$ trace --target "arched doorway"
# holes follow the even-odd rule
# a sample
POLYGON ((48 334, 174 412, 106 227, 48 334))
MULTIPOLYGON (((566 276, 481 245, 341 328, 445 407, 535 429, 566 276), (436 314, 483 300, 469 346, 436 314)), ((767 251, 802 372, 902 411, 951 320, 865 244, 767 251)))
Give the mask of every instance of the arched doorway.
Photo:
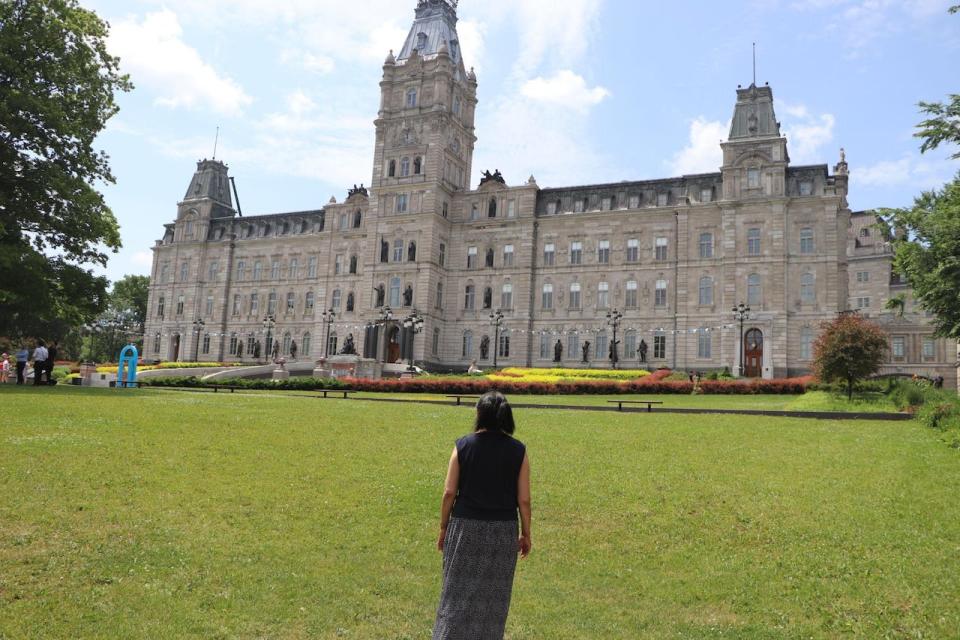
POLYGON ((760 329, 754 328, 748 331, 745 336, 744 352, 744 376, 754 378, 762 376, 763 351, 763 334, 760 329))
POLYGON ((169 360, 172 362, 176 362, 179 360, 180 350, 181 336, 178 334, 174 334, 171 339, 170 354, 169 360))
POLYGON ((399 326, 392 326, 388 332, 387 359, 387 363, 396 363, 400 358, 401 353, 400 336, 400 330, 399 326))

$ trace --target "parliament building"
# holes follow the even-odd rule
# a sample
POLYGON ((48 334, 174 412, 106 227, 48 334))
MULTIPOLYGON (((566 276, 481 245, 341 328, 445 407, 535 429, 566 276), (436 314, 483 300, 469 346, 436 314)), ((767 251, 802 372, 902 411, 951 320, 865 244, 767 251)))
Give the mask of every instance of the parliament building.
POLYGON ((934 338, 926 316, 911 300, 909 288, 891 271, 892 249, 874 214, 851 211, 847 199, 850 172, 842 152, 836 165, 792 166, 769 86, 737 88, 729 139, 722 145, 722 166, 713 174, 542 189, 533 177, 515 182, 487 170, 476 189, 472 184, 478 79, 462 58, 457 30, 456 1, 418 0, 412 28, 398 55, 390 54, 384 62, 370 186, 350 188, 346 198, 309 211, 241 217, 233 203, 227 166, 219 160, 201 160, 175 216, 155 246, 143 356, 162 360, 258 362, 275 353, 309 362, 341 351, 348 339, 361 355, 387 363, 409 358, 429 370, 465 370, 473 360, 481 366, 556 366, 612 366, 613 327, 607 317, 618 317, 616 353, 620 366, 670 367, 679 370, 738 370, 742 349, 744 375, 771 378, 808 373, 820 323, 853 309, 884 325, 891 339, 888 372, 946 377, 948 385, 956 383, 956 342, 934 338), (902 314, 885 310, 887 300, 902 293, 908 299, 902 314), (749 316, 741 327, 731 310, 742 302, 750 307, 749 316), (422 322, 418 334, 404 322, 416 311, 422 322))

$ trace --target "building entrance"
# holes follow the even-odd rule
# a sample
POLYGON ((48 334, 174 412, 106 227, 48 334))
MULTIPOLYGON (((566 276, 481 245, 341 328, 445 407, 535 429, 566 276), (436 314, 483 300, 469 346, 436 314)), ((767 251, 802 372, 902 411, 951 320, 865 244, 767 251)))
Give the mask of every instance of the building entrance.
POLYGON ((762 331, 755 328, 749 330, 745 336, 744 373, 746 377, 756 378, 762 376, 762 370, 764 342, 762 331))

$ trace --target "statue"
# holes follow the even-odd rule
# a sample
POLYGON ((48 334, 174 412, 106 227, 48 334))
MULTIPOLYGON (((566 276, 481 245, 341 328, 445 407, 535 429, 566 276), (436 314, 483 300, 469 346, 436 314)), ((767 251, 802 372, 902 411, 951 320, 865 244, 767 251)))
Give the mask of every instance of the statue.
POLYGON ((243 342, 239 341, 237 345, 237 349, 236 356, 238 359, 242 359, 243 355, 243 342))
POLYGON ((641 340, 638 351, 641 363, 647 363, 647 358, 648 346, 645 340, 641 340))
POLYGON ((411 285, 407 285, 406 289, 404 290, 403 297, 403 303, 404 307, 409 307, 412 305, 413 297, 413 290, 411 285))
POLYGON ((554 363, 561 363, 562 361, 563 348, 561 340, 558 339, 555 345, 554 350, 554 363))
POLYGON ((375 288, 376 294, 376 307, 379 308, 384 306, 385 300, 385 288, 383 284, 382 284, 375 288))
POLYGON ((582 363, 589 363, 589 354, 591 343, 586 340, 582 346, 582 363))
POLYGON ((385 240, 381 240, 380 255, 380 263, 387 263, 389 260, 389 252, 390 248, 389 243, 385 240))
POLYGON ((480 186, 482 186, 488 182, 496 182, 505 185, 505 180, 501 172, 497 169, 492 173, 488 170, 482 172, 482 178, 481 176, 480 186))
POLYGON ((348 199, 355 195, 362 195, 366 197, 369 197, 368 191, 362 183, 358 188, 356 184, 353 185, 353 188, 348 190, 348 199))
POLYGON ((295 340, 291 340, 290 349, 290 353, 291 359, 296 359, 298 349, 295 340))
POLYGON ((487 360, 489 355, 490 341, 489 336, 485 336, 482 337, 480 345, 480 350, 481 360, 487 360))
POLYGON ((492 289, 488 287, 484 290, 483 303, 483 309, 492 309, 492 289))
POLYGON ((353 334, 352 333, 347 336, 345 340, 342 348, 340 352, 341 355, 357 355, 353 334))
POLYGON ((255 359, 259 360, 261 353, 261 344, 258 340, 254 345, 253 354, 254 359, 255 359))
POLYGON ((273 342, 272 354, 273 360, 277 360, 279 357, 280 346, 279 341, 275 340, 273 342))

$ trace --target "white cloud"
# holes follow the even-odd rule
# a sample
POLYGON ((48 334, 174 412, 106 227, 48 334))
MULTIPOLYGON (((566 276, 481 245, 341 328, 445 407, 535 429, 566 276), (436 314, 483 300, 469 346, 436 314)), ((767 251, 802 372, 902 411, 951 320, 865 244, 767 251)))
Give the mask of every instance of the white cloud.
POLYGON ((147 250, 135 251, 131 257, 130 262, 137 267, 148 268, 152 267, 153 261, 153 255, 151 251, 147 250))
POLYGON ((584 111, 598 104, 611 94, 605 87, 598 87, 589 88, 583 77, 570 70, 565 69, 559 71, 553 76, 549 78, 539 77, 526 81, 521 87, 521 94, 525 97, 534 101, 567 107, 580 111, 584 111))
POLYGON ((816 116, 809 116, 783 127, 783 133, 788 139, 788 147, 791 159, 794 164, 803 164, 823 162, 823 147, 833 141, 833 131, 836 119, 832 114, 827 113, 816 116))
POLYGON ((729 122, 711 121, 701 115, 693 120, 690 125, 688 145, 676 154, 668 164, 673 175, 681 175, 714 172, 718 171, 722 163, 722 151, 720 145, 722 141, 726 140, 729 132, 729 122))
POLYGON ((145 16, 142 22, 132 19, 116 21, 110 33, 109 46, 112 53, 120 57, 122 68, 130 74, 135 84, 148 87, 157 94, 156 103, 169 107, 208 108, 226 116, 237 116, 253 101, 240 85, 231 79, 222 76, 211 66, 205 62, 197 51, 182 40, 183 32, 176 13, 165 9, 145 16))
POLYGON ((853 164, 851 171, 851 188, 862 187, 892 187, 906 185, 911 185, 916 188, 917 192, 941 186, 950 179, 952 167, 941 161, 931 162, 913 153, 908 153, 896 160, 885 160, 860 168, 853 164))

